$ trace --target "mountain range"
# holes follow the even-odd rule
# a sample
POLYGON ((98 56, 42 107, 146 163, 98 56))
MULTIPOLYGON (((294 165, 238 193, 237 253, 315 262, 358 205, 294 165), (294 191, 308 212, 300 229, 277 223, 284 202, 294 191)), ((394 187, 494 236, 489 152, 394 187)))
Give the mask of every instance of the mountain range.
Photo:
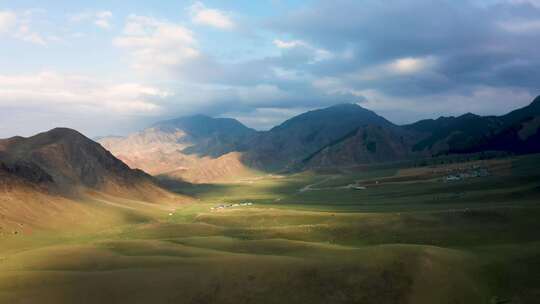
MULTIPOLYGON (((481 116, 468 113, 458 117, 442 117, 399 126, 374 113, 355 104, 342 104, 301 114, 267 131, 256 131, 246 127, 234 119, 214 118, 198 115, 159 122, 141 131, 125 137, 104 137, 95 142, 77 131, 65 128, 58 128, 29 137, 14 137, 0 140, 0 229, 19 229, 24 222, 33 225, 50 225, 59 221, 72 223, 83 214, 91 218, 100 218, 106 215, 94 206, 113 206, 128 211, 144 206, 145 211, 151 205, 160 210, 168 210, 177 204, 192 200, 188 197, 171 193, 161 186, 176 181, 202 183, 237 180, 263 172, 275 172, 356 166, 366 164, 422 159, 451 154, 497 151, 519 154, 540 152, 540 96, 529 105, 501 116, 481 116)), ((124 213, 118 213, 121 222, 131 218, 124 213)))
POLYGON ((449 154, 472 153, 495 150, 513 153, 530 153, 539 152, 540 96, 529 105, 502 116, 481 116, 469 113, 456 117, 443 117, 419 121, 408 125, 396 125, 375 113, 356 104, 342 104, 307 112, 292 118, 267 131, 256 131, 246 127, 234 119, 214 118, 200 115, 159 122, 140 132, 124 137, 101 138, 99 142, 131 167, 142 169, 154 175, 164 175, 193 182, 211 182, 229 178, 247 176, 255 171, 275 172, 323 167, 346 166, 432 157, 449 154))
POLYGON ((251 174, 251 170, 242 164, 240 159, 241 155, 238 151, 246 151, 251 138, 255 137, 257 133, 255 130, 248 128, 236 120, 228 118, 213 118, 202 115, 191 116, 159 122, 139 132, 123 137, 101 137, 97 141, 132 168, 139 168, 153 175, 166 175, 170 177, 181 178, 194 182, 215 181, 229 178, 231 176, 239 177, 251 174))

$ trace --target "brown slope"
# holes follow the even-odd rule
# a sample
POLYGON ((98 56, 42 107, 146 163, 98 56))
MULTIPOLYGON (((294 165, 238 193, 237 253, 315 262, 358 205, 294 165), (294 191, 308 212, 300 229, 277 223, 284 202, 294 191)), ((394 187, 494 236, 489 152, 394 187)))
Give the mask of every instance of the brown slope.
POLYGON ((25 186, 37 188, 50 194, 75 197, 92 193, 99 193, 132 199, 157 203, 173 203, 181 198, 159 187, 151 176, 140 170, 131 169, 99 144, 89 139, 75 130, 63 128, 58 128, 27 138, 17 137, 5 140, 0 140, 0 168, 3 172, 2 181, 5 185, 25 183, 25 186))
POLYGON ((240 152, 231 152, 216 156, 206 156, 185 152, 185 150, 197 145, 192 136, 180 129, 152 127, 125 137, 106 137, 98 140, 103 146, 132 168, 137 168, 154 175, 159 175, 194 183, 204 183, 224 181, 253 175, 254 171, 245 166, 240 160, 241 156, 240 152))
POLYGON ((191 201, 192 199, 171 193, 159 187, 153 178, 142 171, 131 169, 98 144, 74 130, 59 128, 27 138, 16 137, 0 141, 0 235, 30 232, 34 229, 51 229, 71 226, 76 229, 86 226, 98 226, 103 224, 120 223, 143 217, 147 213, 168 210, 180 203, 191 201))
POLYGON ((130 167, 136 169, 140 169, 153 175, 157 175, 189 167, 197 160, 196 156, 188 155, 180 152, 191 145, 182 130, 164 131, 157 128, 149 128, 139 132, 135 133, 125 137, 107 137, 99 139, 99 143, 124 162, 130 167))
POLYGON ((45 172, 50 175, 55 185, 65 189, 80 186, 101 190, 109 183, 129 185, 133 183, 144 182, 150 178, 144 172, 131 169, 98 144, 74 130, 63 128, 59 128, 27 138, 19 138, 7 140, 3 143, 2 156, 1 160, 8 166, 12 164, 27 164, 38 167, 45 172))
POLYGON ((245 166, 241 161, 242 153, 236 152, 232 152, 216 158, 206 157, 199 158, 193 165, 188 168, 175 170, 176 171, 168 172, 164 175, 169 178, 180 179, 192 183, 211 183, 232 181, 253 176, 259 174, 258 172, 245 166))
MULTIPOLYGON (((32 183, 25 179, 0 168, 0 241, 7 236, 15 236, 21 234, 29 234, 36 230, 51 229, 55 230, 70 227, 78 227, 91 225, 91 221, 88 216, 93 211, 86 205, 80 203, 73 199, 50 192, 45 185, 32 183)), ((103 222, 105 216, 102 214, 99 219, 103 222)))

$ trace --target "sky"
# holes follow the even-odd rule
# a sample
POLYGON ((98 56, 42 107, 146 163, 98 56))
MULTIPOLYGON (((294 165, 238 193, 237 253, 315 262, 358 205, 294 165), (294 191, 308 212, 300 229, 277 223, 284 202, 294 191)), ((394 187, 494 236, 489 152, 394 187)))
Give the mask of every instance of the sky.
POLYGON ((498 115, 528 104, 540 91, 540 0, 220 0, 189 1, 175 0, 150 1, 60 0, 0 0, 0 137, 27 136, 59 126, 74 128, 89 136, 128 134, 163 119, 195 114, 236 118, 253 129, 265 130, 301 112, 340 103, 356 103, 377 113, 398 124, 410 123, 420 119, 463 114, 469 112, 485 115, 498 115))

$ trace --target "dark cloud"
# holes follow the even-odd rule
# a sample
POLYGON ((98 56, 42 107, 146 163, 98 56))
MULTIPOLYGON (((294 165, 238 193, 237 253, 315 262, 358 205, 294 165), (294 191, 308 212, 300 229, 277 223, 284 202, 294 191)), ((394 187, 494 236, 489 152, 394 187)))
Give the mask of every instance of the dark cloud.
POLYGON ((275 14, 263 23, 238 22, 238 30, 253 33, 249 38, 243 33, 231 40, 226 36, 220 37, 224 49, 204 48, 203 33, 182 24, 153 17, 131 15, 126 18, 124 27, 116 36, 112 45, 125 51, 127 61, 132 62, 133 81, 116 83, 64 73, 44 73, 24 76, 0 75, 0 117, 6 121, 0 135, 14 133, 5 125, 15 125, 22 112, 47 126, 62 122, 100 134, 108 128, 126 131, 151 121, 169 117, 199 113, 218 116, 236 116, 250 123, 252 127, 265 128, 289 115, 306 110, 344 102, 358 102, 398 123, 435 116, 476 112, 480 114, 500 114, 528 103, 540 92, 540 3, 516 0, 316 0, 285 14, 275 14), (238 47, 232 43, 245 43, 245 38, 249 39, 249 47, 238 47), (111 117, 102 124, 101 117, 111 117), (230 52, 239 52, 235 57, 230 52), (19 109, 17 114, 11 107, 19 109))
POLYGON ((389 94, 427 94, 455 90, 463 86, 487 85, 492 86, 515 86, 533 90, 539 79, 536 67, 540 62, 537 50, 540 46, 540 10, 530 3, 511 1, 488 4, 481 1, 463 0, 417 0, 413 1, 399 0, 384 1, 370 0, 365 1, 335 0, 331 1, 319 1, 314 5, 289 14, 286 18, 279 18, 268 23, 271 28, 337 53, 352 49, 355 58, 306 67, 311 72, 321 76, 341 77, 345 74, 363 70, 402 58, 419 58, 430 56, 437 60, 437 65, 433 66, 430 73, 420 73, 414 76, 409 75, 384 77, 376 81, 356 81, 355 88, 378 88, 389 94))
POLYGON ((498 114, 527 103, 537 94, 540 75, 540 9, 527 1, 505 0, 387 0, 320 0, 283 16, 279 16, 265 22, 265 30, 275 37, 276 55, 247 60, 240 57, 233 62, 222 62, 209 51, 170 67, 174 80, 181 84, 163 105, 170 116, 198 113, 243 117, 255 127, 267 127, 270 122, 287 113, 345 102, 359 102, 399 123, 434 116, 472 112, 483 114, 498 114))

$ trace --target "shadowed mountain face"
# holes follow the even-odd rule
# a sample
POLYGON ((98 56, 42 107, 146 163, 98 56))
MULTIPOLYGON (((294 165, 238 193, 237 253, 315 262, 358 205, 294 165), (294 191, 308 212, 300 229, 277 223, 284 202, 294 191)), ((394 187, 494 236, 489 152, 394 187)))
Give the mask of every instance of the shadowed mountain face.
POLYGON ((323 109, 307 112, 292 118, 268 131, 257 132, 244 126, 236 120, 201 116, 186 117, 158 123, 147 129, 124 138, 102 138, 100 143, 133 168, 140 168, 154 175, 163 174, 196 182, 209 182, 237 175, 249 175, 249 168, 271 172, 275 171, 318 167, 349 166, 371 163, 396 161, 456 153, 467 153, 494 150, 518 153, 540 152, 537 143, 540 102, 540 96, 528 106, 502 116, 480 116, 470 113, 457 117, 446 117, 424 120, 406 126, 397 126, 378 115, 355 104, 342 104, 323 109))
POLYGON ((522 122, 529 119, 540 115, 540 96, 537 96, 531 104, 523 108, 518 109, 511 112, 501 117, 506 127, 510 127, 511 126, 522 122))
POLYGON ((297 116, 266 132, 262 132, 249 143, 250 148, 243 159, 248 165, 267 170, 279 170, 296 165, 322 148, 341 139, 360 127, 369 125, 392 129, 396 126, 378 115, 355 104, 340 104, 329 108, 312 111, 297 116))
POLYGON ((159 122, 152 126, 157 132, 168 133, 182 132, 184 135, 178 141, 186 144, 186 148, 181 151, 186 154, 196 154, 200 156, 205 156, 218 157, 227 153, 245 149, 243 145, 248 138, 257 132, 252 129, 248 128, 236 120, 229 118, 213 118, 202 115, 197 115, 193 116, 159 122))
POLYGON ((389 128, 380 126, 368 125, 359 128, 335 143, 327 146, 318 151, 303 161, 303 168, 319 167, 352 166, 363 164, 398 161, 417 157, 411 148, 417 136, 413 133, 404 131, 397 128, 389 128))
MULTIPOLYGON (((525 143, 517 138, 508 142, 508 145, 490 143, 496 138, 500 138, 502 134, 516 128, 520 129, 522 124, 540 115, 540 97, 538 97, 528 106, 514 111, 502 116, 487 116, 483 117, 469 113, 458 117, 444 117, 434 120, 425 120, 409 125, 404 126, 404 129, 417 132, 423 135, 423 138, 416 143, 413 147, 413 151, 427 151, 433 155, 455 153, 477 152, 485 150, 494 150, 514 152, 520 150, 519 146, 525 143)), ((501 138, 496 140, 500 142, 501 138)))
POLYGON ((154 175, 164 174, 172 175, 176 178, 184 178, 191 181, 201 181, 194 176, 194 172, 205 172, 205 176, 212 177, 209 181, 222 178, 224 174, 245 173, 250 171, 237 164, 241 162, 229 160, 240 158, 247 167, 269 171, 274 171, 297 165, 303 160, 327 145, 332 143, 360 127, 370 125, 393 129, 397 127, 385 119, 355 104, 341 104, 324 109, 311 111, 295 117, 268 131, 257 132, 244 126, 236 120, 220 118, 215 119, 199 115, 160 122, 142 131, 123 138, 103 138, 99 140, 102 145, 133 168, 140 168, 154 175), (232 156, 225 156, 231 152, 243 152, 232 156), (219 172, 211 172, 219 166, 219 172), (231 168, 226 168, 227 164, 231 164, 231 168))
POLYGON ((483 117, 469 113, 458 117, 442 117, 435 120, 425 120, 403 127, 408 130, 418 132, 423 138, 413 145, 413 151, 428 151, 432 154, 439 154, 463 151, 467 150, 486 140, 494 135, 503 127, 503 123, 501 119, 497 117, 483 117))
POLYGON ((480 116, 469 113, 458 117, 443 117, 436 119, 423 120, 413 124, 390 128, 386 127, 358 129, 349 136, 343 139, 323 148, 304 161, 305 167, 309 168, 316 167, 349 166, 371 163, 395 161, 458 153, 473 153, 487 151, 499 151, 515 153, 535 153, 540 152, 540 146, 538 142, 540 135, 540 96, 528 106, 502 116, 480 116))
POLYGON ((510 112, 509 114, 499 117, 503 126, 495 135, 489 138, 485 142, 481 142, 470 150, 472 152, 477 152, 489 150, 504 151, 522 154, 525 153, 536 153, 540 152, 540 95, 529 106, 510 112))
POLYGON ((540 152, 540 115, 526 118, 509 126, 486 141, 471 149, 470 152, 477 152, 494 150, 497 151, 504 151, 521 154, 534 153, 540 152))
POLYGON ((3 173, 5 179, 14 178, 27 183, 41 185, 45 187, 63 192, 71 192, 81 187, 88 189, 107 192, 113 189, 122 192, 122 190, 128 191, 142 185, 153 185, 153 178, 140 170, 133 170, 106 150, 100 145, 74 130, 63 128, 58 128, 27 138, 17 137, 0 141, 0 169, 3 173))

